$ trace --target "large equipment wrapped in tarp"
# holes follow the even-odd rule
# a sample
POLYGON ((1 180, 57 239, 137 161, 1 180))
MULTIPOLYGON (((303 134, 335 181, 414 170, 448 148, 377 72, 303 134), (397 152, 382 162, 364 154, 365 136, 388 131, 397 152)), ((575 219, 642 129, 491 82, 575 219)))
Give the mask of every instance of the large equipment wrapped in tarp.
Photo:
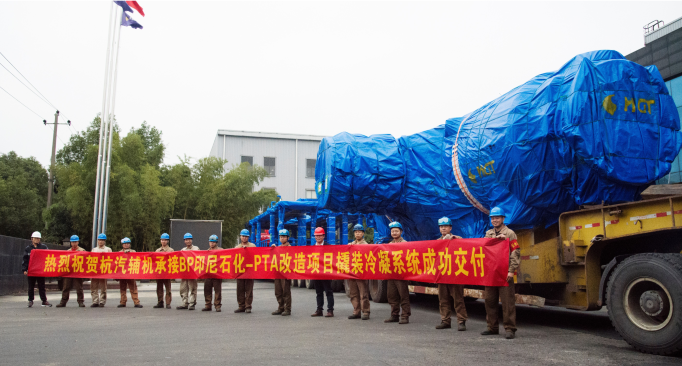
POLYGON ((407 240, 433 239, 438 236, 437 219, 445 215, 453 219, 453 232, 466 237, 481 237, 489 226, 488 211, 498 205, 507 213, 506 223, 516 229, 554 224, 561 213, 585 204, 614 203, 637 200, 642 190, 655 180, 667 174, 682 145, 679 114, 656 66, 645 67, 629 61, 616 51, 595 51, 576 56, 557 71, 541 74, 465 116, 447 120, 445 124, 430 130, 396 139, 389 135, 366 136, 343 133, 323 139, 319 147, 316 174, 318 207, 340 212, 373 213, 403 223, 407 240))

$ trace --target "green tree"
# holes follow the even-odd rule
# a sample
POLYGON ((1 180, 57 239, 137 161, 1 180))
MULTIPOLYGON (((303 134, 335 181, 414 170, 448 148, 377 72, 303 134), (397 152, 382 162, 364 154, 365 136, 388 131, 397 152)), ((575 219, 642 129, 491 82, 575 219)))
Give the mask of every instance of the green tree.
POLYGON ((0 155, 0 234, 14 237, 29 238, 32 232, 37 230, 42 231, 44 224, 42 218, 42 212, 46 204, 48 174, 46 170, 39 164, 35 158, 21 158, 12 150, 10 153, 0 155))

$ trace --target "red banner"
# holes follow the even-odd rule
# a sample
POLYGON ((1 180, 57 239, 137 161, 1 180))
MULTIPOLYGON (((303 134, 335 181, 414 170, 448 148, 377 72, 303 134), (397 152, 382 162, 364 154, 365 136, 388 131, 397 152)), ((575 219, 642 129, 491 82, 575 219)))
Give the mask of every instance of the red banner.
POLYGON ((36 250, 31 252, 28 275, 42 277, 104 278, 127 279, 195 279, 212 278, 233 279, 237 278, 250 279, 391 279, 423 282, 493 286, 506 286, 509 256, 509 241, 497 239, 455 239, 374 245, 343 245, 242 248, 225 249, 214 251, 178 251, 169 253, 155 252, 124 253, 120 252, 100 253, 47 250, 36 250))

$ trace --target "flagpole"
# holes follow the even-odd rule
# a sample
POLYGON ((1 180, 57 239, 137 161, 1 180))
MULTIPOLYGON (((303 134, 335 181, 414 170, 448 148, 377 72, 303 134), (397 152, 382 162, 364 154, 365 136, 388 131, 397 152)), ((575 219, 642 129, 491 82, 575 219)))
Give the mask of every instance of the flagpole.
MULTIPOLYGON (((114 22, 111 29, 113 33, 109 40, 109 47, 111 50, 108 61, 108 69, 105 96, 105 101, 102 120, 104 124, 102 144, 102 161, 99 179, 98 212, 97 217, 97 233, 104 233, 102 222, 103 220, 104 182, 106 175, 106 166, 110 156, 107 154, 108 146, 108 134, 109 132, 107 126, 111 126, 111 120, 109 111, 109 107, 111 95, 112 74, 114 55, 114 42, 116 35, 116 25, 114 22)), ((113 20, 111 21, 115 22, 118 12, 118 7, 115 7, 113 20)))
MULTIPOLYGON (((111 151, 114 119, 114 115, 116 98, 117 76, 118 65, 120 45, 121 26, 119 21, 116 49, 116 54, 114 66, 113 87, 113 92, 111 96, 112 106, 111 111, 111 115, 108 150, 108 156, 111 157, 111 151)), ((107 169, 105 184, 105 195, 104 202, 102 228, 106 230, 107 219, 108 199, 109 187, 111 164, 111 159, 109 159, 107 169)))
POLYGON ((102 165, 103 133, 105 122, 105 106, 107 85, 109 70, 109 63, 111 47, 111 42, 112 34, 111 36, 114 8, 115 5, 112 0, 110 10, 109 23, 107 41, 107 53, 105 63, 105 71, 102 104, 102 112, 100 122, 100 133, 98 143, 99 147, 98 152, 97 168, 94 200, 93 217, 92 241, 91 243, 93 249, 96 244, 96 237, 97 237, 99 205, 98 199, 100 187, 100 173, 102 165))

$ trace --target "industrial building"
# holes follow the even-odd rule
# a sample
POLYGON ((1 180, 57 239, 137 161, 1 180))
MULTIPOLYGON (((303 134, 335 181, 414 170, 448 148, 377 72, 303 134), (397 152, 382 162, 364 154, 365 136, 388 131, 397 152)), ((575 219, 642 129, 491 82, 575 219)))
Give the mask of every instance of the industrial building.
MULTIPOLYGON (((624 57, 643 66, 656 65, 677 107, 678 112, 682 117, 682 17, 664 25, 659 21, 652 22, 645 28, 644 41, 644 47, 624 57)), ((679 154, 674 162, 670 173, 657 181, 657 184, 682 183, 682 162, 679 154)))
POLYGON ((315 166, 319 144, 324 136, 227 130, 220 129, 217 133, 209 156, 226 159, 225 171, 229 171, 235 166, 245 162, 265 168, 269 175, 255 189, 271 189, 276 190, 283 200, 292 201, 302 198, 316 198, 315 187, 315 166))

